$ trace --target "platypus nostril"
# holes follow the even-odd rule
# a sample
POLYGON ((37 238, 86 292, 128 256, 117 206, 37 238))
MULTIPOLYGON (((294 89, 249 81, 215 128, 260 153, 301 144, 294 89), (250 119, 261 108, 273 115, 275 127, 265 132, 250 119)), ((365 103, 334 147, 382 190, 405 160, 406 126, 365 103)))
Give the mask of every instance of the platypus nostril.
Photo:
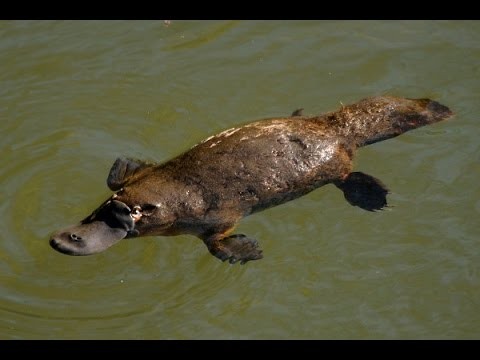
POLYGON ((70 239, 74 241, 81 241, 83 240, 82 237, 76 235, 76 234, 73 233, 69 235, 70 239))

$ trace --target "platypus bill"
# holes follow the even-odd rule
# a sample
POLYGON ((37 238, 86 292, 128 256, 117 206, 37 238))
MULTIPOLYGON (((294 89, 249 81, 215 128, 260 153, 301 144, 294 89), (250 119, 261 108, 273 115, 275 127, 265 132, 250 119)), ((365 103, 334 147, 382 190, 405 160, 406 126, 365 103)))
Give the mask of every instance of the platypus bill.
POLYGON ((201 238, 211 254, 223 261, 246 263, 264 257, 256 240, 242 234, 231 234, 239 220, 246 216, 300 197, 330 182, 343 191, 345 198, 350 204, 369 211, 380 210, 386 206, 387 187, 377 178, 361 172, 352 172, 352 160, 357 148, 397 136, 407 131, 449 118, 453 114, 447 107, 428 99, 410 99, 386 96, 368 98, 321 116, 304 116, 300 108, 287 117, 264 119, 226 130, 203 141, 184 153, 162 164, 153 164, 121 157, 114 162, 107 179, 107 185, 115 193, 79 224, 56 232, 50 239, 51 246, 60 252, 71 255, 89 255, 103 251, 124 238, 158 235, 164 236, 190 234, 201 238))

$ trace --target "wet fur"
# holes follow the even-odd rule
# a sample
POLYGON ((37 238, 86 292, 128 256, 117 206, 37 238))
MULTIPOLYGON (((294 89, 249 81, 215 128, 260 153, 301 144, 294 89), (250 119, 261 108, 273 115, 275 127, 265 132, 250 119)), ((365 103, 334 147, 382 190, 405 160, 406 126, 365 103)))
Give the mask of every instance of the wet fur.
MULTIPOLYGON (((202 239, 211 253, 220 259, 243 263, 263 257, 256 241, 241 234, 230 235, 240 219, 253 213, 296 199, 328 183, 333 183, 344 192, 345 197, 351 204, 367 210, 378 210, 386 205, 387 188, 378 179, 360 172, 352 172, 354 154, 359 147, 397 136, 407 131, 443 120, 453 115, 447 107, 428 99, 410 99, 383 96, 368 98, 330 113, 318 116, 303 116, 300 108, 289 117, 265 119, 227 130, 206 139, 189 150, 167 162, 157 165, 126 159, 118 159, 113 165, 107 180, 108 187, 117 192, 110 198, 125 205, 111 209, 142 209, 135 219, 134 229, 127 229, 126 236, 167 235, 192 234, 202 239)), ((90 223, 104 221, 95 217, 101 213, 97 210, 80 225, 55 234, 50 242, 57 250, 72 254, 74 244, 66 244, 85 226, 89 235, 94 229, 90 223)), ((114 214, 115 219, 125 216, 114 214)), ((104 231, 105 226, 95 225, 104 231)), ((112 237, 112 244, 119 240, 112 237)))

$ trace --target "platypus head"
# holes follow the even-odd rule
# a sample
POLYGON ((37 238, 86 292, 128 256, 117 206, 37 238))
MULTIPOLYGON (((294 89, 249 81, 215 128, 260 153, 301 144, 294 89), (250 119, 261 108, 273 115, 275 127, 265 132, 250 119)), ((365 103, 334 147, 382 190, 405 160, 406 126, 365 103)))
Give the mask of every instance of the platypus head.
POLYGON ((79 224, 57 231, 51 236, 50 245, 57 251, 70 255, 88 255, 100 252, 110 247, 122 239, 132 237, 147 235, 153 232, 159 232, 170 225, 170 218, 166 213, 164 208, 158 205, 159 201, 150 201, 156 194, 149 191, 149 177, 144 181, 139 178, 151 164, 141 162, 128 159, 117 159, 110 171, 107 181, 110 190, 119 191, 103 203, 79 224))

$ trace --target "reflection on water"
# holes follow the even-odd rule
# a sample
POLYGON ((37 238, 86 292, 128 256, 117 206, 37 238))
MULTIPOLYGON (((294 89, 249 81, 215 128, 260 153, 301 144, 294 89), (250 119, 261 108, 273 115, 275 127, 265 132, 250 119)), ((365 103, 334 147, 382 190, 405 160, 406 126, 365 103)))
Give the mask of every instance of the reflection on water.
POLYGON ((0 21, 0 110, 1 116, 0 216, 3 230, 0 245, 0 339, 51 338, 127 338, 150 339, 229 338, 238 339, 303 338, 477 338, 480 334, 478 306, 480 278, 477 218, 480 212, 478 124, 480 26, 477 22, 241 21, 172 21, 168 27, 163 21, 71 22, 0 21), (238 230, 259 239, 266 258, 243 266, 223 264, 212 257, 198 239, 188 236, 124 240, 104 253, 88 257, 67 257, 50 249, 47 235, 84 217, 110 194, 104 180, 115 158, 122 155, 163 162, 217 131, 257 118, 286 115, 302 106, 309 115, 335 109, 343 104, 376 94, 434 98, 455 110, 456 118, 362 149, 358 154, 355 168, 380 178, 391 190, 390 209, 374 214, 349 206, 335 186, 326 186, 303 198, 242 220, 238 230))

